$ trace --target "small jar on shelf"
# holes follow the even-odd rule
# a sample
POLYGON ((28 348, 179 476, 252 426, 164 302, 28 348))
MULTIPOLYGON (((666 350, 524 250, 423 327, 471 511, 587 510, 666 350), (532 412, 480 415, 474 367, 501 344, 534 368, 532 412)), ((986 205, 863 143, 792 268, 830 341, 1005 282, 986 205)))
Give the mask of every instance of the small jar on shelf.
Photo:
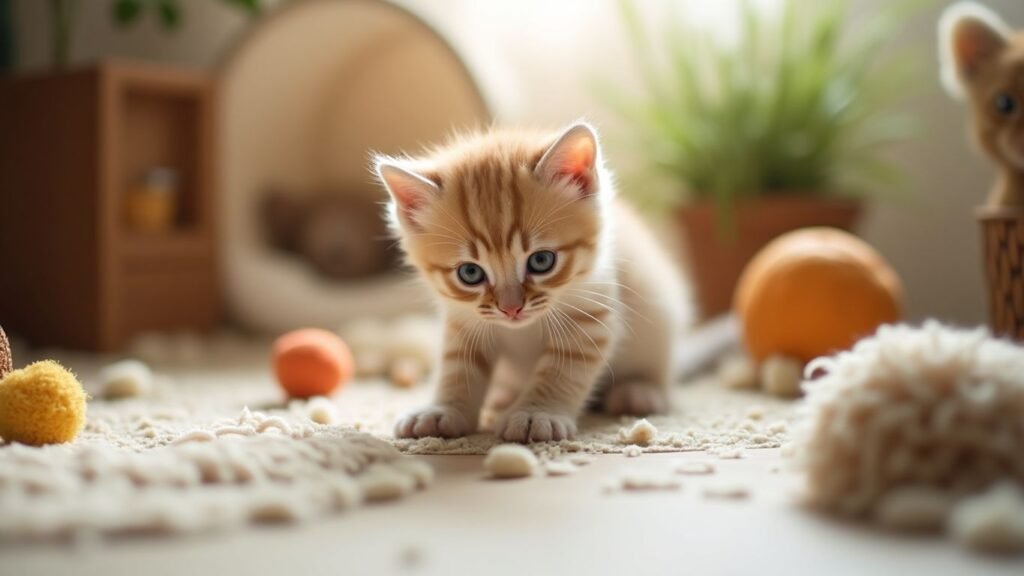
POLYGON ((165 234, 172 231, 176 222, 180 194, 178 188, 178 172, 167 167, 157 167, 148 171, 138 184, 131 189, 126 198, 126 216, 128 227, 133 231, 148 234, 165 234))

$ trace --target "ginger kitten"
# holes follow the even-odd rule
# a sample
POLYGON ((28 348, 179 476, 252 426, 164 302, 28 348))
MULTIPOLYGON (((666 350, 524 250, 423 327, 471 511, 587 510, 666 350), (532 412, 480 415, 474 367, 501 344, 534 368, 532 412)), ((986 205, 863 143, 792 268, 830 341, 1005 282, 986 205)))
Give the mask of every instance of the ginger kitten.
POLYGON ((989 205, 1024 205, 1024 32, 1013 32, 995 13, 978 3, 961 2, 946 9, 940 22, 940 43, 939 48, 943 79, 948 91, 956 97, 967 96, 973 111, 973 134, 976 144, 1000 166, 1000 177, 989 198, 989 205))
POLYGON ((420 159, 378 158, 375 173, 391 195, 390 220, 409 261, 439 296, 445 313, 444 348, 434 403, 398 420, 396 437, 458 437, 476 431, 484 398, 499 366, 520 388, 494 427, 502 440, 519 442, 570 439, 576 434, 576 419, 593 393, 600 392, 604 407, 611 413, 645 415, 667 409, 667 388, 674 379, 672 346, 689 317, 689 293, 672 263, 629 208, 616 199, 611 178, 602 164, 597 135, 591 126, 579 122, 558 135, 493 131, 462 138, 420 159))

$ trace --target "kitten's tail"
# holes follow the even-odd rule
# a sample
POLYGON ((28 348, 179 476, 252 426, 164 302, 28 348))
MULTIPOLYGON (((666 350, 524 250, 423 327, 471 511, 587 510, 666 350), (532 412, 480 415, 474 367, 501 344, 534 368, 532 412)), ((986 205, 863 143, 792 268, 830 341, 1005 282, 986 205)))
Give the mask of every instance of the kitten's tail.
POLYGON ((687 377, 695 375, 711 367, 725 352, 740 348, 740 332, 739 323, 734 314, 727 314, 710 321, 690 330, 678 343, 675 357, 676 361, 677 377, 687 377))

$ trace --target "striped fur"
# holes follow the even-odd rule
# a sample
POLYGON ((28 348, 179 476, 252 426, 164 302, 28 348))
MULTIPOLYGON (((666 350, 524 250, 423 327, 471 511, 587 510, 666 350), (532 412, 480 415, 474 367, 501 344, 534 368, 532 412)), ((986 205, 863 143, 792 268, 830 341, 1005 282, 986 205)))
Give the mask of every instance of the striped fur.
POLYGON ((435 405, 401 418, 395 430, 399 437, 460 436, 476 430, 481 406, 500 362, 517 375, 519 392, 494 431, 511 442, 572 438, 577 416, 601 381, 610 383, 605 405, 613 412, 646 413, 665 409, 665 388, 671 379, 671 343, 686 313, 688 294, 669 261, 625 205, 615 200, 611 178, 602 165, 596 133, 586 124, 575 124, 559 135, 495 131, 464 137, 421 158, 379 158, 375 170, 392 197, 389 209, 392 224, 407 258, 440 297, 446 316, 445 340, 435 405), (547 250, 556 253, 554 268, 543 273, 530 273, 527 263, 530 254, 547 250), (476 264, 486 273, 486 281, 470 286, 459 278, 460 265, 476 264))

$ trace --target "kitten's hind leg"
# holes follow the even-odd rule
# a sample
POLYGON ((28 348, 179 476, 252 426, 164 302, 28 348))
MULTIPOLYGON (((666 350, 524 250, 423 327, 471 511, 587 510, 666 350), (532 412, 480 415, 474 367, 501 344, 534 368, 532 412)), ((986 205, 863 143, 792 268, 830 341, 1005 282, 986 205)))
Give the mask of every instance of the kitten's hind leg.
POLYGON ((603 408, 608 414, 643 416, 668 412, 669 408, 669 388, 675 379, 674 347, 682 324, 675 309, 658 309, 656 298, 643 299, 632 293, 623 292, 625 320, 628 326, 619 342, 604 389, 603 408))
POLYGON ((644 416, 668 412, 668 391, 666 385, 642 380, 631 380, 624 383, 617 383, 609 387, 604 402, 605 412, 612 415, 627 415, 644 416))

